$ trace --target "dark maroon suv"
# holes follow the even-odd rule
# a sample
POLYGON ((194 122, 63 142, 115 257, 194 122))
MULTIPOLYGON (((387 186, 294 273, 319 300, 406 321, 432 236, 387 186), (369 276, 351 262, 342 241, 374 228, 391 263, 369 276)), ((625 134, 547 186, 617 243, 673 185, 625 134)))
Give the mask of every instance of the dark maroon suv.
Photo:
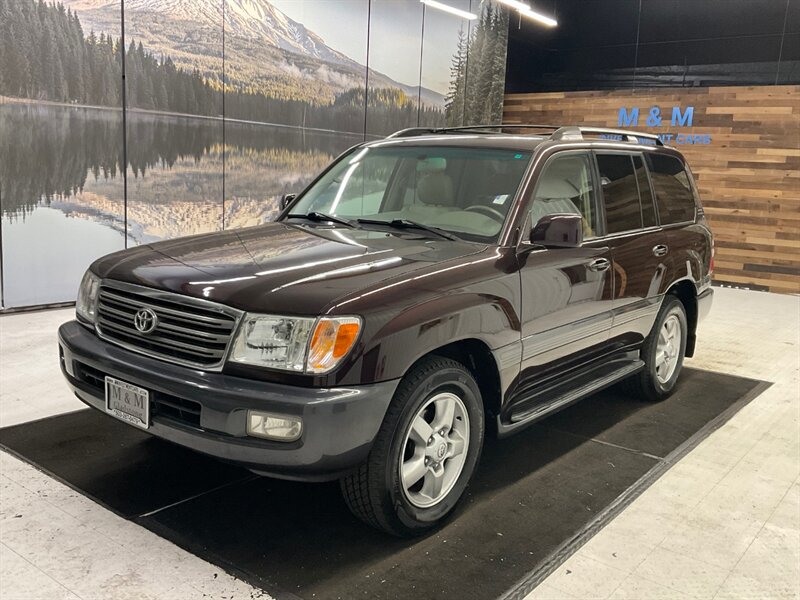
POLYGON ((79 291, 77 319, 60 327, 61 364, 69 383, 82 401, 159 437, 275 477, 309 480, 338 479, 351 511, 371 525, 399 535, 419 534, 437 525, 456 505, 475 470, 487 430, 503 437, 620 379, 644 399, 658 401, 673 392, 685 356, 693 355, 697 323, 711 305, 712 240, 691 175, 681 155, 647 134, 571 127, 479 127, 406 130, 347 150, 298 196, 286 196, 277 222, 137 247, 98 259, 86 273, 79 291))

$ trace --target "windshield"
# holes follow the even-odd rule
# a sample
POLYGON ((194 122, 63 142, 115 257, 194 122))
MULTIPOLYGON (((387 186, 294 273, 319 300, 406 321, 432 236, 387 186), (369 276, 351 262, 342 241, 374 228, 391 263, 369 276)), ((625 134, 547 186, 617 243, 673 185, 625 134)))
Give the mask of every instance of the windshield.
MULTIPOLYGON (((290 211, 293 216, 314 213, 339 217, 355 222, 360 219, 390 223, 400 221, 411 222, 442 230, 472 241, 495 242, 500 232, 530 158, 531 152, 501 149, 413 146, 399 147, 384 146, 356 148, 341 159, 300 198, 290 211)), ((361 223, 362 227, 381 226, 375 223, 361 223)), ((425 233, 415 229, 414 233, 425 233)))

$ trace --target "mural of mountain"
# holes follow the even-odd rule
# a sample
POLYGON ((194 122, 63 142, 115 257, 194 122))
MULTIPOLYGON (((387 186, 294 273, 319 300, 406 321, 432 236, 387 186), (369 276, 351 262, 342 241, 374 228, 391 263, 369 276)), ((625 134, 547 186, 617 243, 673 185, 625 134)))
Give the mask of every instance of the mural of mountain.
POLYGON ((407 127, 484 122, 500 119, 508 17, 496 11, 491 0, 481 1, 481 17, 470 25, 424 13, 418 5, 384 2, 384 15, 366 14, 367 3, 336 3, 331 21, 292 20, 276 6, 295 16, 312 14, 274 0, 125 0, 125 44, 121 38, 122 0, 0 0, 0 225, 3 237, 2 276, 4 306, 21 306, 70 300, 86 265, 96 256, 134 244, 204 231, 250 225, 272 218, 282 194, 299 191, 336 155, 355 143, 407 127), (365 76, 367 18, 373 36, 369 54, 370 74, 365 76), (396 21, 404 8, 431 21, 396 21), (402 52, 407 45, 424 51, 418 60, 402 52), (47 289, 30 286, 31 279, 48 282, 47 289), (424 87, 418 87, 415 65, 419 67, 424 87))
MULTIPOLYGON (((287 16, 266 0, 224 0, 226 83, 243 93, 260 93, 272 98, 331 104, 339 93, 364 85, 365 66, 327 45, 321 37, 287 16)), ((142 42, 149 51, 168 54, 179 68, 197 69, 210 81, 221 79, 221 66, 223 6, 221 0, 125 0, 126 38, 142 42)), ((64 5, 77 12, 86 31, 119 35, 119 0, 64 0, 64 5)), ((444 104, 444 93, 416 86, 405 85, 384 74, 370 69, 370 84, 375 87, 398 88, 410 97, 421 96, 423 104, 440 109, 444 104)))

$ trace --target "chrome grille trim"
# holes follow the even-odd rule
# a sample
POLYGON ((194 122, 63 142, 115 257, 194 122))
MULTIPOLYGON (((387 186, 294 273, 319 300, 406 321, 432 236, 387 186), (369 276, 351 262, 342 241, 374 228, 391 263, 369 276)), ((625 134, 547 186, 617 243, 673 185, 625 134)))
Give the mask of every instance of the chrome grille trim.
POLYGON ((221 371, 227 356, 231 341, 237 330, 243 312, 214 302, 112 280, 102 280, 99 291, 95 329, 100 338, 132 351, 168 362, 209 371, 221 371), (137 331, 133 323, 135 312, 142 308, 150 308, 158 317, 158 323, 154 332, 143 334, 137 331))

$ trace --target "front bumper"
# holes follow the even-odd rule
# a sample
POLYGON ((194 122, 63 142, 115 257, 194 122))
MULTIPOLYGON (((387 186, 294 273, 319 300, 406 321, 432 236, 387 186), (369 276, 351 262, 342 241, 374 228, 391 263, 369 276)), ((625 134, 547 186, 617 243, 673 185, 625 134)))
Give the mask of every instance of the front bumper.
POLYGON ((59 327, 61 368, 76 396, 89 406, 105 412, 104 377, 109 375, 145 388, 151 391, 151 420, 149 433, 203 453, 240 464, 256 472, 283 478, 316 481, 338 478, 366 459, 399 380, 368 385, 325 389, 295 387, 191 369, 150 358, 103 341, 81 324, 73 320, 59 327), (246 436, 246 412, 250 408, 302 417, 303 431, 301 438, 294 442, 275 442, 246 436))

